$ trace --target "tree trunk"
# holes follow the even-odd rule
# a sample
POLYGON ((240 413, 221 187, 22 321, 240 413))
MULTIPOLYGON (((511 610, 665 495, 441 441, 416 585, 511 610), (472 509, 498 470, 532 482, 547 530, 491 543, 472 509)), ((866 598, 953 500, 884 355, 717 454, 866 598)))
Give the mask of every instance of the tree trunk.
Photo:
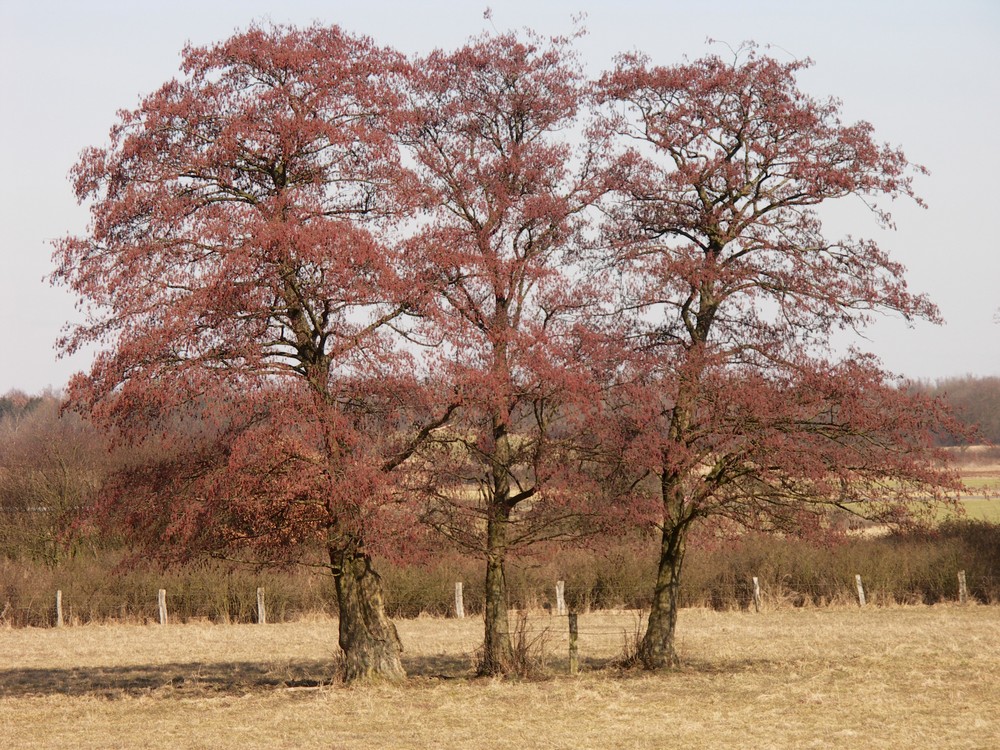
POLYGON ((330 548, 329 553, 334 576, 339 608, 339 643, 344 655, 344 679, 348 681, 383 679, 394 681, 405 679, 406 675, 400 660, 402 648, 395 626, 385 614, 381 579, 372 566, 370 557, 362 551, 346 551, 330 548))
POLYGON ((503 506, 491 508, 487 523, 487 558, 484 617, 485 623, 485 634, 481 657, 477 666, 478 675, 499 675, 509 672, 513 662, 513 650, 510 636, 507 591, 504 568, 507 528, 510 513, 503 506))
POLYGON ((638 656, 644 667, 651 670, 675 667, 679 662, 674 646, 677 617, 680 575, 685 551, 686 529, 685 525, 669 526, 665 523, 662 536, 658 574, 647 629, 640 644, 638 656))
MULTIPOLYGON (((686 534, 693 517, 683 489, 684 468, 667 469, 671 465, 666 451, 663 456, 663 472, 660 477, 660 490, 663 507, 663 521, 659 565, 647 629, 639 646, 638 657, 646 669, 655 670, 677 666, 679 661, 674 645, 677 619, 680 577, 686 546, 686 534)), ((685 446, 697 403, 700 371, 690 380, 681 380, 668 434, 670 441, 677 446, 685 446)), ((711 324, 712 311, 706 322, 699 313, 699 328, 705 323, 705 332, 711 324)), ((705 292, 702 291, 703 309, 705 292)))

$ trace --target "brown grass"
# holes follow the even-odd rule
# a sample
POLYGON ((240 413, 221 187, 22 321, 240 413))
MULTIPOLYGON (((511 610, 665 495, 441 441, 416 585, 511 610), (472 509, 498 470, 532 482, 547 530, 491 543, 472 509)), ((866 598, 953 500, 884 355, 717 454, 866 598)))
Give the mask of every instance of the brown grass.
POLYGON ((480 639, 481 622, 421 618, 399 622, 411 678, 405 686, 345 687, 332 683, 336 622, 322 619, 277 625, 87 626, 60 629, 0 629, 0 746, 29 748, 518 748, 754 747, 761 748, 993 748, 1000 742, 996 687, 1000 682, 1000 610, 994 607, 946 605, 931 607, 784 609, 755 614, 684 609, 679 626, 682 669, 662 676, 619 671, 607 666, 621 653, 624 634, 635 631, 634 613, 597 613, 580 615, 581 675, 566 676, 566 620, 540 613, 531 617, 532 628, 548 628, 549 679, 509 682, 472 679, 472 655, 480 639))

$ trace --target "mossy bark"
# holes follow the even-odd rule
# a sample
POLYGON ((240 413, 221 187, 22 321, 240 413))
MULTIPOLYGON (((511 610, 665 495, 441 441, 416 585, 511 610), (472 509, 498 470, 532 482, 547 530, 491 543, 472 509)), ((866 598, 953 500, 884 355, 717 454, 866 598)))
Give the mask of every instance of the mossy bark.
POLYGON ((685 551, 685 527, 663 527, 660 556, 656 583, 646 632, 639 645, 638 656, 645 669, 655 670, 674 667, 679 663, 674 643, 678 611, 680 575, 685 551))
POLYGON ((513 662, 513 653, 508 614, 508 598, 504 567, 509 513, 504 507, 494 508, 487 521, 487 544, 484 618, 485 622, 483 647, 477 670, 480 675, 500 675, 508 672, 513 662))
POLYGON ((406 677, 400 658, 402 645, 395 627, 385 612, 382 584, 369 556, 363 552, 331 549, 330 555, 339 607, 339 644, 344 656, 344 679, 348 682, 379 680, 400 681, 406 677))

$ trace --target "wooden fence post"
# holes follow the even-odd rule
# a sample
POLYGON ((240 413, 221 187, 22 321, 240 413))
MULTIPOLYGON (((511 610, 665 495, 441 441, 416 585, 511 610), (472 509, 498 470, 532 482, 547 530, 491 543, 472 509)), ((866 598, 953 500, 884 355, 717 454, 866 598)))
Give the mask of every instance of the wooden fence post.
POLYGON ((560 580, 556 582, 556 611, 557 615, 562 615, 566 614, 565 593, 565 581, 560 580))
POLYGON ((761 597, 759 581, 757 576, 752 577, 753 591, 753 601, 756 612, 760 613, 761 601, 761 597))
POLYGON ((463 583, 460 581, 455 583, 455 617, 461 619, 465 616, 464 610, 463 591, 463 583))
POLYGON ((56 627, 63 627, 64 623, 62 603, 62 591, 57 589, 56 596, 56 627))
POLYGON ((569 633, 569 671, 571 675, 576 675, 579 669, 578 646, 578 617, 576 613, 568 613, 569 633))
POLYGON ((866 599, 861 577, 860 574, 856 574, 855 578, 857 591, 859 602, 859 606, 862 607, 866 606, 866 599))
POLYGON ((161 588, 158 592, 159 621, 161 625, 167 625, 166 590, 161 588))
POLYGON ((968 600, 968 592, 966 578, 966 574, 964 570, 958 572, 959 596, 959 602, 964 605, 968 600))
POLYGON ((264 587, 258 587, 256 592, 257 596, 257 624, 266 624, 266 613, 264 593, 264 587))

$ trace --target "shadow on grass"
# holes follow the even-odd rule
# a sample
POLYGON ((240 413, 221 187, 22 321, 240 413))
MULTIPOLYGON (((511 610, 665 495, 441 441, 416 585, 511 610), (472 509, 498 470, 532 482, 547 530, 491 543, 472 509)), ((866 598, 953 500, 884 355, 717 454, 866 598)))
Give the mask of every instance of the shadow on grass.
POLYGON ((110 698, 130 697, 161 693, 173 693, 180 696, 214 694, 241 694, 274 688, 315 687, 331 683, 334 677, 334 666, 329 662, 316 661, 278 664, 245 662, 195 663, 89 667, 62 669, 17 669, 0 671, 0 698, 42 695, 92 696, 110 698))
MULTIPOLYGON (((341 686, 337 664, 333 659, 278 662, 220 662, 40 669, 0 669, 0 699, 53 695, 115 699, 146 696, 165 698, 183 698, 264 693, 282 690, 307 690, 341 686)), ((439 655, 404 658, 404 664, 412 686, 425 685, 443 680, 476 680, 469 655, 439 655)), ((748 671, 772 672, 783 667, 772 660, 746 659, 723 663, 704 660, 682 660, 680 667, 659 673, 664 676, 695 673, 716 676, 748 671)), ((612 679, 648 678, 654 675, 638 667, 622 669, 613 658, 589 658, 581 666, 581 673, 601 673, 612 679)), ((568 674, 568 664, 559 658, 550 660, 540 677, 547 679, 568 674)))
MULTIPOLYGON (((152 695, 184 697, 212 695, 241 695, 278 690, 321 688, 340 684, 337 665, 333 659, 281 662, 220 662, 40 669, 0 669, 0 698, 52 695, 101 697, 111 699, 152 695)), ((454 679, 471 675, 470 660, 459 656, 405 658, 404 665, 410 676, 428 679, 454 679)))

